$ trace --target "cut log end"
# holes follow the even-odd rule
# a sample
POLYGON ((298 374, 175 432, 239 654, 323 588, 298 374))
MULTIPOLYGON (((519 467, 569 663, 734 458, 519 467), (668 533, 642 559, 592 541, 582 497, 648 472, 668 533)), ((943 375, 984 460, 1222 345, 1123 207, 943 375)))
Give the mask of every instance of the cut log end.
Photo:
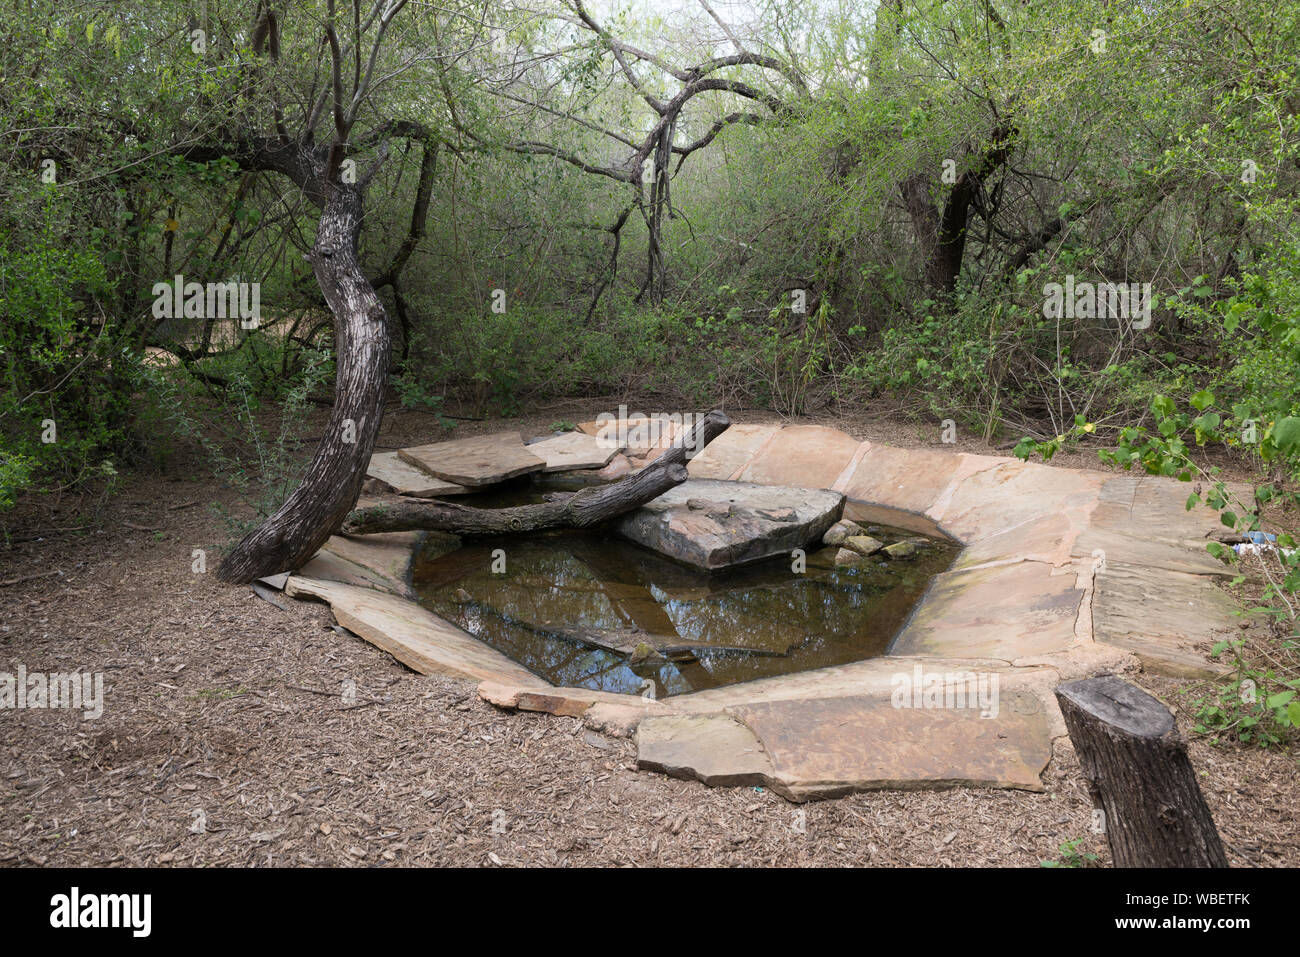
POLYGON ((1116 867, 1228 867, 1226 855, 1188 755, 1171 713, 1154 697, 1113 675, 1066 682, 1056 688, 1057 699, 1082 769, 1102 807, 1104 828, 1116 867))
POLYGON ((1068 698, 1075 707, 1092 715, 1097 719, 1138 737, 1158 738, 1174 730, 1175 722, 1172 713, 1156 699, 1141 689, 1112 675, 1062 683, 1057 689, 1058 698, 1068 698))

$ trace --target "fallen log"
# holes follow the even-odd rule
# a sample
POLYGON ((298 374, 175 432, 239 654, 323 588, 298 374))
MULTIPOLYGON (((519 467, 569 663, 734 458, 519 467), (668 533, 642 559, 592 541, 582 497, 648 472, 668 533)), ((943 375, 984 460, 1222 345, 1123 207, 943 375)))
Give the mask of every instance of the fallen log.
POLYGON ((354 510, 346 518, 342 530, 346 535, 411 530, 438 530, 471 537, 513 534, 561 527, 582 528, 594 526, 639 507, 687 480, 686 464, 688 451, 696 453, 730 426, 730 419, 717 409, 702 417, 654 461, 633 475, 607 485, 586 488, 572 493, 556 493, 543 503, 487 510, 445 501, 413 501, 372 506, 354 510))
POLYGON ((1152 696, 1113 675, 1065 682, 1056 688, 1056 697, 1081 765, 1104 812, 1103 824, 1115 867, 1228 867, 1227 857, 1171 712, 1152 696))

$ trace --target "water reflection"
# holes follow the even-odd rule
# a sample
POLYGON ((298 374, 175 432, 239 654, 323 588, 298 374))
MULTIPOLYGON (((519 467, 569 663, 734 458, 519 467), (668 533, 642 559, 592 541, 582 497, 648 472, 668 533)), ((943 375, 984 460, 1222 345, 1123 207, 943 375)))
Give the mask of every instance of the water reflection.
MULTIPOLYGON (((788 559, 776 559, 724 573, 704 575, 623 540, 594 533, 557 532, 469 545, 439 559, 417 559, 414 581, 421 602, 541 676, 559 685, 637 694, 652 680, 658 697, 863 659, 883 653, 934 575, 950 566, 957 547, 939 541, 912 560, 891 563, 879 558, 857 566, 834 566, 832 548, 808 554, 806 573, 793 573, 788 559), (634 665, 627 653, 640 641, 668 650, 668 660, 658 656, 634 665), (493 551, 504 548, 506 572, 493 573, 493 551), (593 646, 593 642, 621 646, 622 653, 593 646)), ((910 534, 886 528, 878 537, 893 541, 910 534)))

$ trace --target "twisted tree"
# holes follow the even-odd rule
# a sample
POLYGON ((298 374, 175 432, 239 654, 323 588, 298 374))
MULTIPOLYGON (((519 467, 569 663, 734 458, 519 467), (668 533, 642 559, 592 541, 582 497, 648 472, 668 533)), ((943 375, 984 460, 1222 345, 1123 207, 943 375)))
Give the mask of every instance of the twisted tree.
POLYGON ((351 0, 351 39, 345 44, 340 38, 335 0, 328 0, 325 18, 319 29, 317 76, 323 78, 298 99, 296 111, 287 104, 281 85, 282 16, 270 3, 259 3, 252 33, 253 60, 246 68, 245 92, 253 103, 267 102, 271 129, 257 133, 254 110, 232 111, 214 133, 178 150, 188 160, 231 158, 245 171, 278 173, 288 178, 319 211, 316 237, 308 258, 325 302, 333 315, 337 363, 334 404, 321 441, 301 482, 277 510, 238 543, 219 565, 218 576, 228 582, 246 582, 303 564, 341 524, 358 497, 383 414, 391 347, 387 313, 376 286, 397 286, 399 274, 424 229, 434 169, 435 138, 423 124, 380 117, 363 136, 353 136, 379 82, 375 70, 391 26, 407 0, 378 0, 364 9, 361 0, 351 0), (364 274, 358 253, 367 188, 386 157, 389 139, 397 135, 421 141, 425 151, 409 232, 386 272, 373 282, 364 274), (372 148, 377 154, 367 171, 357 171, 354 155, 372 148))
POLYGON ((666 221, 672 217, 671 181, 688 157, 710 145, 725 127, 787 121, 797 114, 798 104, 809 96, 808 86, 793 55, 782 56, 751 51, 705 0, 699 0, 704 10, 717 22, 737 52, 686 65, 677 64, 619 38, 590 13, 581 0, 566 0, 569 10, 556 16, 593 37, 612 75, 622 78, 638 100, 651 110, 655 120, 640 139, 621 134, 572 111, 546 106, 523 79, 526 71, 510 70, 492 94, 599 134, 627 153, 618 161, 602 163, 556 144, 535 139, 492 137, 465 124, 455 106, 448 83, 442 87, 453 126, 462 136, 484 148, 529 155, 550 156, 592 175, 611 179, 629 188, 629 202, 610 225, 602 228, 612 236, 612 250, 606 273, 595 280, 589 316, 617 271, 621 232, 635 209, 647 228, 647 257, 645 273, 635 300, 661 301, 665 290, 667 266, 662 240, 666 221), (685 143, 676 143, 678 128, 690 103, 705 93, 731 94, 755 105, 756 109, 731 111, 714 121, 703 134, 685 143), (671 96, 659 95, 644 72, 679 84, 671 96), (734 73, 747 67, 763 78, 741 78, 734 73), (775 77, 777 92, 759 86, 775 77))

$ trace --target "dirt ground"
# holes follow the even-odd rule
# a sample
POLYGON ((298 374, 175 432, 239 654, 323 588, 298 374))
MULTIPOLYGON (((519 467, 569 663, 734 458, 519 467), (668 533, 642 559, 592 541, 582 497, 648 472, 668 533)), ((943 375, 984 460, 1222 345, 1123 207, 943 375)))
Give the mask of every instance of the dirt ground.
MULTIPOLYGON (((1061 843, 1083 837, 1079 850, 1109 860, 1103 837, 1090 833, 1091 805, 1072 750, 1060 746, 1044 777, 1045 793, 964 789, 923 792, 879 791, 799 807, 758 788, 715 789, 636 770, 631 742, 588 733, 576 719, 499 711, 479 700, 472 681, 418 676, 361 640, 333 631, 326 606, 284 600, 288 611, 192 570, 192 550, 207 549, 209 572, 232 533, 215 506, 243 515, 234 491, 197 470, 129 476, 126 490, 97 506, 72 502, 20 511, 8 549, 0 544, 0 670, 104 672, 105 711, 96 721, 68 711, 0 710, 0 865, 418 865, 1031 866, 1061 857, 1061 843), (355 682, 355 701, 344 703, 344 682, 355 682)), ((1137 681, 1174 708, 1234 866, 1300 866, 1300 782, 1294 752, 1215 745, 1190 732, 1182 681, 1142 675, 1137 681)), ((833 423, 857 436, 899 445, 940 446, 939 429, 859 414, 833 423)), ((617 406, 590 402, 549 407, 527 418, 460 423, 457 436, 513 428, 540 434, 557 420, 577 421, 617 406)), ((392 448, 446 437, 430 415, 393 412, 386 419, 379 446, 392 448)), ((1096 467, 1091 453, 1077 453, 1055 464, 1096 467)), ((732 412, 733 421, 770 421, 771 415, 732 412)), ((980 442, 959 438, 958 449, 989 452, 980 442)))

